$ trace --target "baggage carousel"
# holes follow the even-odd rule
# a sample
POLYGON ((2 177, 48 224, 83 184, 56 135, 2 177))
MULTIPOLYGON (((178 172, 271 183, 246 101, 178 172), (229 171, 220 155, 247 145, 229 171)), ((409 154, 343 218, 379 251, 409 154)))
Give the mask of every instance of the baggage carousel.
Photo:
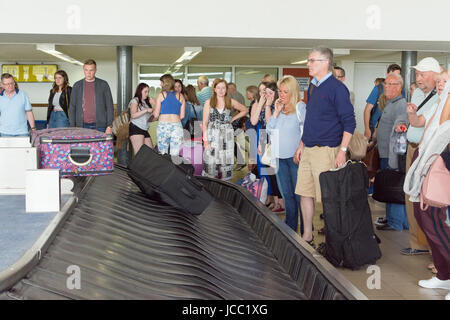
POLYGON ((58 216, 50 230, 11 268, 0 273, 0 299, 193 299, 258 300, 262 299, 303 300, 343 300, 366 299, 364 295, 337 272, 337 270, 311 248, 269 210, 255 199, 245 190, 233 184, 203 177, 199 179, 215 197, 211 205, 199 217, 185 214, 163 203, 147 198, 128 177, 126 168, 117 166, 112 175, 82 179, 76 183, 74 198, 58 216))

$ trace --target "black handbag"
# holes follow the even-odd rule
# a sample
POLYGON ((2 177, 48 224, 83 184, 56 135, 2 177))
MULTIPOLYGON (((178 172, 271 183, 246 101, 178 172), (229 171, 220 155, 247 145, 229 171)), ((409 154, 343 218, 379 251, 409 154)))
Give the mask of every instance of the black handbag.
POLYGON ((195 137, 195 122, 198 121, 198 116, 196 112, 195 107, 191 104, 190 104, 194 112, 195 116, 195 118, 190 118, 186 123, 184 127, 184 129, 185 129, 190 133, 191 137, 191 138, 195 137))
POLYGON ((385 203, 390 203, 405 204, 405 194, 403 188, 405 177, 405 173, 390 169, 385 169, 378 172, 375 177, 374 186, 374 191, 372 197, 374 200, 385 203))

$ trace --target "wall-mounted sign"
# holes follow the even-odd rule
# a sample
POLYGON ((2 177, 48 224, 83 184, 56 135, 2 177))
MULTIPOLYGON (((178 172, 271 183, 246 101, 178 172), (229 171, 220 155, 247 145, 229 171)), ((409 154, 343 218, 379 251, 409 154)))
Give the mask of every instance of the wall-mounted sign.
POLYGON ((296 79, 299 84, 300 88, 300 91, 307 91, 310 83, 310 78, 308 77, 297 77, 296 79))
POLYGON ((57 70, 57 65, 52 64, 48 65, 43 64, 33 65, 25 65, 19 64, 14 65, 2 64, 2 73, 9 73, 14 76, 15 80, 18 82, 54 82, 54 75, 57 70))

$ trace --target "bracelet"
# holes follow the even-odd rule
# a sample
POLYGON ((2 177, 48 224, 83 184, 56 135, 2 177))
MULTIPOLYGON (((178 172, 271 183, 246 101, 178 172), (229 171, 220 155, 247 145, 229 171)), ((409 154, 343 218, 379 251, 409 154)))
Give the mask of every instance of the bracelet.
POLYGON ((31 130, 35 130, 37 128, 35 127, 31 127, 31 130))

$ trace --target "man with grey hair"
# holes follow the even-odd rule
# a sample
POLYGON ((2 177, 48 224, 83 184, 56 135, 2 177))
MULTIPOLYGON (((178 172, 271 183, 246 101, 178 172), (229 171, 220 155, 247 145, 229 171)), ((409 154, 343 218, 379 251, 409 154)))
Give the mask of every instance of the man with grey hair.
POLYGON ((232 82, 229 82, 228 85, 228 93, 232 99, 233 99, 244 105, 245 105, 245 99, 243 95, 238 91, 237 92, 236 84, 232 82))
POLYGON ((210 86, 209 88, 209 79, 205 76, 200 76, 197 80, 197 84, 199 92, 197 94, 197 98, 201 104, 203 106, 207 99, 208 101, 212 95, 212 90, 210 86))
MULTIPOLYGON (((438 105, 437 101, 439 97, 436 93, 436 80, 441 70, 438 60, 431 57, 426 57, 413 67, 416 71, 416 83, 418 88, 414 90, 411 100, 407 107, 408 118, 405 122, 398 125, 396 131, 400 131, 400 126, 410 123, 407 133, 408 145, 406 157, 406 172, 410 168, 414 152, 415 152, 422 137, 426 125, 435 112, 438 105)), ((428 254, 428 244, 425 235, 418 225, 414 215, 415 207, 409 200, 409 196, 406 194, 405 201, 406 209, 410 227, 409 232, 410 247, 402 249, 400 253, 408 255, 428 254)))
POLYGON ((356 126, 354 110, 349 98, 349 91, 343 83, 332 76, 333 64, 333 53, 331 49, 324 47, 316 47, 311 50, 308 59, 309 74, 313 77, 307 92, 307 109, 302 137, 294 156, 294 161, 299 164, 298 175, 295 193, 301 195, 301 207, 304 223, 304 231, 302 238, 314 247, 312 228, 314 212, 314 199, 321 203, 321 192, 319 178, 320 173, 342 166, 346 161, 346 151, 356 126))
MULTIPOLYGON (((380 156, 380 169, 387 169, 389 166, 389 155, 390 151, 391 135, 394 129, 395 122, 399 120, 397 119, 406 117, 406 110, 407 104, 406 100, 402 95, 403 79, 398 73, 389 73, 385 80, 384 89, 384 93, 387 100, 380 119, 378 128, 376 132, 377 143, 380 156)), ((392 203, 386 203, 386 215, 387 223, 382 225, 377 226, 377 230, 398 230, 398 231, 409 228, 405 205, 392 203)))
POLYGON ((24 136, 28 135, 27 119, 32 131, 35 130, 35 121, 31 105, 28 97, 25 92, 16 88, 16 83, 14 77, 8 73, 1 74, 1 85, 3 90, 0 94, 0 136, 24 136))

